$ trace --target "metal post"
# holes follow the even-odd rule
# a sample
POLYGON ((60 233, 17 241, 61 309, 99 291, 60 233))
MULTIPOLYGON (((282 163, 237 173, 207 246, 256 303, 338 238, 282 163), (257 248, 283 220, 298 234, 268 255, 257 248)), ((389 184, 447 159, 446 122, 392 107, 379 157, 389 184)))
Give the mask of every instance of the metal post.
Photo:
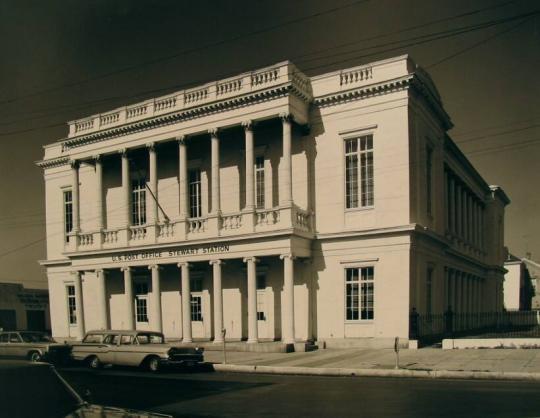
POLYGON ((221 331, 223 342, 223 364, 226 364, 226 341, 225 337, 226 333, 226 329, 224 327, 221 331))
POLYGON ((400 368, 399 363, 399 348, 400 350, 399 343, 399 337, 395 337, 394 350, 396 355, 395 362, 395 369, 399 369, 400 368))

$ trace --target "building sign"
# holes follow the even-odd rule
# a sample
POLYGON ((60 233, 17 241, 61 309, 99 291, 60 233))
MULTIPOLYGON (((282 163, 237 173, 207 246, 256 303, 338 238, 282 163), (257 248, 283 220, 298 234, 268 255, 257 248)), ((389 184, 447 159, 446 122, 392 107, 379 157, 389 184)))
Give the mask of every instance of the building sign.
POLYGON ((49 299, 48 295, 46 291, 40 292, 24 291, 17 294, 19 301, 24 305, 26 309, 37 309, 41 310, 45 309, 49 303, 49 299))
POLYGON ((159 250, 135 251, 122 253, 112 256, 112 262, 119 262, 143 260, 154 259, 161 259, 192 255, 199 255, 221 253, 225 253, 230 251, 230 245, 221 243, 222 244, 215 244, 200 246, 182 247, 177 249, 159 250))

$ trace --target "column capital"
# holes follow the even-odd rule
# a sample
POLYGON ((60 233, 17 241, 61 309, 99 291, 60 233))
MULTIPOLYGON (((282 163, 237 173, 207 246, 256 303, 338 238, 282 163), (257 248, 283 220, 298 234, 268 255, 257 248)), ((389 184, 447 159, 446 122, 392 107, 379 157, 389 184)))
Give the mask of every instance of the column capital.
POLYGON ((177 263, 177 265, 179 268, 185 267, 189 269, 191 267, 191 263, 187 262, 181 262, 177 263))
POLYGON ((133 269, 132 268, 131 266, 124 266, 119 269, 123 272, 129 272, 133 269))
POLYGON ((243 262, 246 263, 250 261, 254 262, 252 263, 257 263, 259 261, 258 258, 251 256, 253 257, 247 257, 243 258, 243 262))
POLYGON ((175 138, 179 145, 186 145, 187 135, 183 134, 179 135, 178 134, 175 138))
POLYGON ((285 253, 287 254, 282 254, 278 257, 283 260, 283 259, 288 258, 292 260, 296 259, 296 255, 295 257, 292 253, 285 253))
POLYGON ((151 152, 154 152, 155 150, 155 142, 150 142, 145 144, 146 148, 151 152))
POLYGON ((106 270, 102 268, 98 268, 100 269, 95 269, 95 273, 100 275, 104 275, 106 272, 106 270))
POLYGON ((73 270, 69 272, 71 273, 70 274, 75 276, 75 275, 79 277, 80 277, 81 273, 81 271, 77 270, 73 270))
POLYGON ((279 114, 279 117, 284 123, 287 122, 289 123, 293 121, 294 118, 293 117, 291 113, 287 112, 283 112, 279 114))
POLYGON ((211 137, 218 138, 218 134, 219 128, 215 127, 211 127, 213 128, 209 128, 207 132, 211 137))
POLYGON ((99 163, 101 163, 103 159, 101 154, 95 154, 97 155, 93 155, 92 158, 96 164, 99 163))
POLYGON ((158 271, 162 269, 162 267, 160 265, 156 264, 150 264, 152 265, 148 265, 148 269, 151 270, 158 270, 158 271))
POLYGON ((254 124, 252 120, 244 120, 246 121, 242 121, 241 124, 244 129, 244 130, 248 131, 252 131, 253 130, 253 126, 254 124))
POLYGON ((210 260, 209 263, 211 265, 219 265, 226 264, 220 259, 216 259, 218 260, 210 260))
POLYGON ((128 150, 127 148, 122 148, 118 150, 118 152, 123 158, 127 158, 128 150))
POLYGON ((69 164, 70 165, 72 169, 78 168, 80 164, 79 160, 75 159, 70 159, 69 164))

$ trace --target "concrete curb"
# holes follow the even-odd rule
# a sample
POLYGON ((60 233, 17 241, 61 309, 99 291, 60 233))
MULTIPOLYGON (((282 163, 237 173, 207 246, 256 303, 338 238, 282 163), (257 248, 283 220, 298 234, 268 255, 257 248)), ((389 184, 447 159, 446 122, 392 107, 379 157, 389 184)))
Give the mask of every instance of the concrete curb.
POLYGON ((298 375, 331 376, 378 377, 395 377, 418 378, 441 379, 462 379, 485 380, 510 380, 533 381, 540 381, 540 373, 506 372, 476 371, 421 370, 397 369, 367 369, 345 368, 324 368, 302 367, 269 366, 222 364, 213 364, 214 370, 218 372, 248 373, 269 374, 298 375))

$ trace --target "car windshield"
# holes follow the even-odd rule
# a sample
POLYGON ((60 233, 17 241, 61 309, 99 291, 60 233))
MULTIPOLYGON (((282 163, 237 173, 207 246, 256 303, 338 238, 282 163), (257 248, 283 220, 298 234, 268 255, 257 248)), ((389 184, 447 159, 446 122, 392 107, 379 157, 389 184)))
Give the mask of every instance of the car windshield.
POLYGON ((46 334, 40 333, 25 332, 21 332, 20 335, 23 341, 28 343, 47 342, 54 342, 53 339, 46 334))
POLYGON ((160 344, 164 343, 164 338, 162 334, 155 334, 146 333, 142 334, 138 334, 137 336, 137 340, 139 344, 160 344))

